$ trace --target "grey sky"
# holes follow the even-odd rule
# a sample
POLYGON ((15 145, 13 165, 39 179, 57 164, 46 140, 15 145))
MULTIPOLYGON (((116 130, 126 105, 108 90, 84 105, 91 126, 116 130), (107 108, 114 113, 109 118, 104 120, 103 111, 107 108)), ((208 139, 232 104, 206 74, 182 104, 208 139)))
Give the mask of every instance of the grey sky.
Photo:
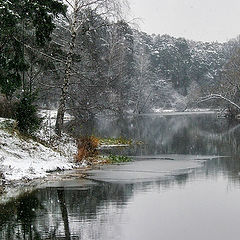
POLYGON ((178 37, 184 37, 189 39, 207 41, 218 41, 222 42, 235 37, 240 34, 240 0, 129 0, 131 9, 132 17, 138 17, 143 20, 138 22, 140 29, 148 33, 164 34, 166 33, 178 37))

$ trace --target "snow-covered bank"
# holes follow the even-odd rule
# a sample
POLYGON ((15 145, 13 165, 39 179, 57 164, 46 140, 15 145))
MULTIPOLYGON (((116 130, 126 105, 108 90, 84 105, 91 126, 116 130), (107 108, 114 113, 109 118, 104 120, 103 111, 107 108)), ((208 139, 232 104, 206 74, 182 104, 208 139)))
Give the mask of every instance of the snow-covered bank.
MULTIPOLYGON (((43 177, 46 177, 50 171, 63 170, 71 169, 76 166, 73 162, 74 149, 76 149, 73 142, 68 144, 62 143, 65 147, 66 152, 60 150, 64 148, 59 144, 55 150, 51 148, 29 138, 25 138, 18 134, 14 131, 9 131, 2 126, 0 129, 0 170, 5 180, 10 181, 25 179, 31 179, 43 177)), ((13 120, 0 119, 0 123, 3 125, 9 124, 13 124, 13 120)))

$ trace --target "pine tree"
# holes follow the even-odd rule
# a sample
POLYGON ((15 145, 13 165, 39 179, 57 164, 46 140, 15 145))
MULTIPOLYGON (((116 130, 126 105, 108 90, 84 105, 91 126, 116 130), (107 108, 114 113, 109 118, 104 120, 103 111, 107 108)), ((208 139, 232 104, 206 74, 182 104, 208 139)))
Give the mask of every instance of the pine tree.
POLYGON ((44 0, 46 1, 38 0, 31 1, 23 0, 0 0, 0 20, 1 24, 0 33, 0 91, 10 100, 13 94, 23 83, 24 77, 24 73, 28 68, 28 64, 25 58, 25 54, 24 49, 26 44, 24 40, 26 31, 33 31, 34 33, 36 43, 41 47, 45 44, 45 42, 51 40, 50 35, 55 26, 53 20, 53 18, 59 14, 65 14, 66 8, 60 1, 54 0, 44 0))

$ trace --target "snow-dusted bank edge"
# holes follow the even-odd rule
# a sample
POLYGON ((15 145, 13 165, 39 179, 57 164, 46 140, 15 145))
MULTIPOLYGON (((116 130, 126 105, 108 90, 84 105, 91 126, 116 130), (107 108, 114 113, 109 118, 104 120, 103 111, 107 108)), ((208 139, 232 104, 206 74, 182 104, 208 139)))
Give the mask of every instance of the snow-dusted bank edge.
POLYGON ((26 139, 19 137, 16 133, 14 134, 9 133, 3 130, 0 130, 0 140, 1 144, 0 149, 0 169, 6 181, 11 181, 23 179, 31 179, 45 177, 47 174, 47 172, 54 171, 59 169, 64 170, 68 169, 72 169, 75 165, 69 157, 63 153, 59 151, 59 152, 31 139, 26 139))
MULTIPOLYGON (((75 140, 65 135, 60 139, 54 141, 55 144, 49 144, 37 138, 35 139, 23 136, 14 129, 16 124, 14 120, 0 118, 0 193, 4 191, 9 195, 13 191, 15 195, 17 191, 14 187, 19 186, 26 186, 35 185, 43 179, 49 176, 52 172, 57 171, 70 170, 80 166, 74 162, 74 155, 76 154, 77 146, 75 140), (35 184, 30 184, 31 180, 35 184)), ((41 133, 39 133, 40 137, 41 133)))

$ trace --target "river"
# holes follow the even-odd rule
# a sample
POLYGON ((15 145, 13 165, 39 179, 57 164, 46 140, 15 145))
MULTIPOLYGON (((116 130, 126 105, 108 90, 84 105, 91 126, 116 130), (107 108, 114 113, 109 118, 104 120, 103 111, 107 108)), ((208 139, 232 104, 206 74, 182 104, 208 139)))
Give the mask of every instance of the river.
POLYGON ((239 156, 240 126, 230 124, 224 119, 217 119, 216 114, 198 114, 164 114, 144 115, 136 117, 130 116, 120 119, 113 117, 100 117, 84 125, 70 128, 76 134, 93 134, 104 137, 122 137, 143 141, 144 145, 135 145, 129 148, 115 149, 116 154, 124 154, 132 157, 134 161, 123 165, 105 166, 90 172, 87 179, 80 179, 76 178, 64 180, 60 182, 43 185, 31 193, 23 194, 18 198, 0 206, 0 239, 64 239, 101 240, 177 240, 236 240, 240 235, 240 203, 240 160, 239 156))

